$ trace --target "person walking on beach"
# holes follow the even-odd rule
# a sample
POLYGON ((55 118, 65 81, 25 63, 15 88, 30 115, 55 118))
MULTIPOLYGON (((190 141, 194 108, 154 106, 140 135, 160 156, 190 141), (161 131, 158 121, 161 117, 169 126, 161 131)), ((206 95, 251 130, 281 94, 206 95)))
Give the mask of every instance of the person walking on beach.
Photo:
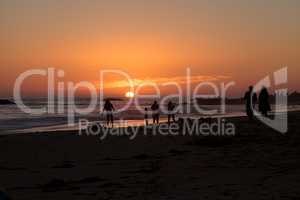
POLYGON ((265 116, 269 115, 268 114, 268 111, 271 111, 271 109, 269 101, 269 94, 266 87, 263 87, 259 95, 259 111, 265 116))
POLYGON ((253 86, 249 86, 249 90, 245 93, 244 99, 246 102, 246 112, 249 119, 252 120, 253 118, 253 110, 255 107, 256 102, 257 100, 257 96, 255 92, 253 92, 253 86))
POLYGON ((152 112, 153 124, 157 123, 158 125, 159 123, 159 113, 160 115, 159 110, 159 105, 156 100, 155 102, 154 100, 154 102, 151 107, 152 112))
POLYGON ((174 110, 175 108, 175 104, 171 101, 170 100, 167 107, 168 109, 168 125, 172 124, 171 123, 171 118, 172 120, 172 122, 176 122, 175 118, 175 114, 174 110))
POLYGON ((109 101, 111 100, 106 100, 104 106, 104 108, 103 109, 106 114, 106 123, 108 127, 111 122, 112 128, 113 126, 114 121, 113 117, 113 113, 114 109, 113 104, 109 101))
POLYGON ((144 110, 144 117, 145 125, 148 126, 148 110, 146 107, 144 110))

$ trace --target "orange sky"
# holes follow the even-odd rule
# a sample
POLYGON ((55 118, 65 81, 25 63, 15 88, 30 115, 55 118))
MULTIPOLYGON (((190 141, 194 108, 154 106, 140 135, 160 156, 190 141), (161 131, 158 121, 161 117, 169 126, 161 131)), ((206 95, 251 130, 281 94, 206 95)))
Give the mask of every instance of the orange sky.
MULTIPOLYGON (((244 89, 266 75, 284 66, 289 66, 289 90, 295 90, 300 89, 298 80, 300 57, 300 28, 299 24, 300 14, 299 10, 300 1, 293 0, 243 1, 239 0, 221 1, 175 0, 171 1, 155 0, 151 1, 129 0, 109 1, 93 0, 89 1, 79 0, 29 0, 25 1, 11 0, 0 0, 0 7, 0 71, 0 97, 11 96, 15 79, 19 74, 28 69, 53 67, 64 70, 66 74, 64 81, 87 81, 94 82, 99 79, 99 69, 120 69, 125 71, 133 78, 140 80, 164 80, 174 77, 181 77, 185 75, 186 67, 190 67, 193 76, 225 76, 237 83, 231 92, 234 95, 240 95, 244 89)), ((28 79, 23 91, 25 95, 42 95, 45 90, 45 81, 39 78, 28 79)), ((121 89, 118 92, 122 95, 121 89)))

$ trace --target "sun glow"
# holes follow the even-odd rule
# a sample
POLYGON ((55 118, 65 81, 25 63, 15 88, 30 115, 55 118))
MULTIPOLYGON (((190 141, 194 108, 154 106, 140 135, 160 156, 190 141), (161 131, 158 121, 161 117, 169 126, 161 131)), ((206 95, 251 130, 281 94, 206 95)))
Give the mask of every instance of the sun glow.
POLYGON ((130 98, 132 98, 136 95, 132 92, 128 91, 125 95, 125 97, 130 98))

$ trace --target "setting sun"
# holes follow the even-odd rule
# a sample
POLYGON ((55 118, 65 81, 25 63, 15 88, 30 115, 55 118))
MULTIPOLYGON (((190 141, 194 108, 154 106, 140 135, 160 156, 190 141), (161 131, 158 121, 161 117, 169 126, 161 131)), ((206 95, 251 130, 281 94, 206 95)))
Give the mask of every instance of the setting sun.
POLYGON ((125 95, 125 97, 130 98, 132 98, 136 95, 132 92, 128 91, 125 95))

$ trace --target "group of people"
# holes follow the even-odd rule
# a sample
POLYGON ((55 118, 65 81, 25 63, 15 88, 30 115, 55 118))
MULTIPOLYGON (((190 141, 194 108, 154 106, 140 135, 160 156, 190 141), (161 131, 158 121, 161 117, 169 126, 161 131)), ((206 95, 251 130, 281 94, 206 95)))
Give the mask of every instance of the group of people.
MULTIPOLYGON (((267 116, 269 111, 271 111, 271 109, 269 101, 269 95, 268 91, 266 87, 263 87, 260 92, 258 98, 257 95, 253 90, 253 86, 250 86, 248 91, 246 92, 244 97, 246 108, 246 112, 250 120, 252 120, 254 116, 254 110, 257 103, 258 101, 258 109, 261 113, 262 115, 267 116)), ((113 115, 114 107, 110 101, 111 100, 106 100, 104 104, 103 111, 107 112, 106 113, 106 123, 108 127, 111 124, 113 127, 114 120, 113 115)), ((150 106, 152 116, 153 124, 159 124, 160 116, 160 106, 157 101, 153 101, 155 102, 150 106)), ((170 126, 171 122, 176 122, 175 115, 175 104, 171 101, 169 101, 167 105, 167 109, 168 123, 170 126)), ((149 124, 148 120, 149 114, 148 108, 145 108, 144 113, 145 126, 149 124)))
POLYGON ((249 86, 249 90, 245 93, 244 99, 246 103, 246 113, 250 120, 252 120, 254 116, 254 110, 257 103, 258 101, 258 107, 259 113, 260 111, 262 115, 267 116, 269 111, 271 111, 271 107, 269 101, 269 95, 268 91, 266 87, 263 87, 260 92, 258 98, 257 95, 253 90, 253 86, 249 86))
MULTIPOLYGON (((151 110, 152 114, 153 124, 159 124, 160 114, 160 107, 157 101, 153 101, 155 102, 151 105, 151 110)), ((175 115, 175 104, 171 101, 169 101, 167 107, 168 123, 170 126, 171 121, 174 122, 176 122, 175 115)), ((145 108, 145 115, 144 120, 145 118, 145 124, 148 125, 148 108, 145 108)))
MULTIPOLYGON (((106 124, 108 127, 111 123, 112 128, 114 123, 113 112, 115 110, 113 104, 107 99, 104 104, 103 109, 103 110, 106 114, 106 124)), ((154 101, 150 108, 151 108, 151 112, 152 116, 153 124, 159 124, 160 114, 160 106, 157 101, 154 101)), ((175 104, 171 101, 169 101, 167 107, 168 123, 170 126, 172 120, 173 123, 174 122, 176 121, 175 112, 175 104)), ((149 112, 147 106, 144 111, 145 116, 144 114, 145 125, 147 125, 150 123, 148 122, 149 112)))

